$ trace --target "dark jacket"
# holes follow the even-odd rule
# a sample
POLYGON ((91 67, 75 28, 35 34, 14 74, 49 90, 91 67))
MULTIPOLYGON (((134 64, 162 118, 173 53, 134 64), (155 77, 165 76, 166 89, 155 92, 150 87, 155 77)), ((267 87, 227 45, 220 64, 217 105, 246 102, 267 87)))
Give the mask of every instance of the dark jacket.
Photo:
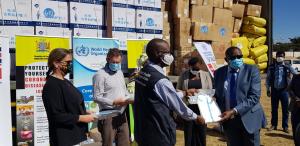
POLYGON ((137 142, 139 146, 171 146, 175 145, 176 141, 176 125, 171 115, 172 112, 165 103, 161 100, 159 98, 154 91, 154 86, 159 80, 167 77, 159 72, 154 68, 147 64, 140 72, 138 77, 136 78, 135 87, 134 113, 135 117, 135 137, 137 142))
POLYGON ((50 146, 72 146, 78 144, 83 141, 87 139, 86 134, 88 129, 88 125, 86 123, 82 123, 78 122, 80 114, 86 114, 83 98, 80 92, 67 80, 61 80, 54 77, 50 76, 46 82, 44 87, 42 96, 46 111, 48 119, 49 126, 50 146))
MULTIPOLYGON (((236 109, 241 118, 243 124, 248 133, 252 134, 257 131, 261 128, 266 126, 266 122, 264 113, 261 105, 259 101, 261 94, 261 82, 259 70, 255 66, 247 65, 246 64, 240 69, 237 81, 237 87, 236 91, 237 103, 236 109)), ((215 75, 214 83, 216 91, 215 95, 217 103, 219 106, 222 112, 226 111, 226 104, 224 84, 227 79, 228 67, 227 65, 216 70, 215 75)))

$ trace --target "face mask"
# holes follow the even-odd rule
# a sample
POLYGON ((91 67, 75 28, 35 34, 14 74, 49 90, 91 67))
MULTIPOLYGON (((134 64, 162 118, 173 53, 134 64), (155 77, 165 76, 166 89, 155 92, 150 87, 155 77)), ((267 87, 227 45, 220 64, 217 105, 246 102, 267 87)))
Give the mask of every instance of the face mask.
POLYGON ((200 72, 192 69, 189 71, 194 75, 196 75, 200 72))
POLYGON ((276 59, 278 63, 282 63, 284 61, 284 57, 277 57, 276 59))
POLYGON ((161 57, 162 62, 168 66, 170 66, 174 60, 174 57, 170 54, 164 54, 162 58, 161 57))
POLYGON ((118 72, 116 71, 121 70, 121 64, 119 63, 109 63, 109 67, 111 71, 118 72))
POLYGON ((68 64, 67 65, 62 67, 61 70, 65 75, 71 72, 72 72, 72 66, 73 68, 72 63, 68 64))
POLYGON ((243 60, 241 59, 233 59, 235 60, 231 60, 229 64, 231 68, 232 67, 234 69, 240 69, 240 68, 243 64, 243 60))

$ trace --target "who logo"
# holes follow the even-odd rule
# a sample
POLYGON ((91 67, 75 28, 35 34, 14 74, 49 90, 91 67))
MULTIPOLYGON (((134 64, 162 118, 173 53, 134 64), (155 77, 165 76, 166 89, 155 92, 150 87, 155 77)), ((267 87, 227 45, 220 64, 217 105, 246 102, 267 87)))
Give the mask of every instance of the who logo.
POLYGON ((75 51, 78 56, 88 56, 89 55, 89 51, 90 51, 88 47, 86 47, 83 45, 76 47, 75 51))

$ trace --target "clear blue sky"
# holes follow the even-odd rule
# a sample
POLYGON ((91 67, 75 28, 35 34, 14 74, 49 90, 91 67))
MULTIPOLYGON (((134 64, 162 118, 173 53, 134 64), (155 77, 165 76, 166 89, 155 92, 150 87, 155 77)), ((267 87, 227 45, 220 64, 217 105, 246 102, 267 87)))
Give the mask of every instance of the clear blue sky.
POLYGON ((300 0, 273 0, 273 35, 274 43, 279 42, 289 42, 289 38, 291 38, 296 36, 300 36, 300 0))

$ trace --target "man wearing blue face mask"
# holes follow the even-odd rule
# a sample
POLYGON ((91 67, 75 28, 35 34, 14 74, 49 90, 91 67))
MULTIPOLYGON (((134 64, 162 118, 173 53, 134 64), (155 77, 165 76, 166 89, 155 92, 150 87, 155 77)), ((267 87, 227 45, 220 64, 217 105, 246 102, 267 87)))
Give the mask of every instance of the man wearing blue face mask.
POLYGON ((261 94, 261 84, 259 70, 254 66, 244 64, 242 58, 242 53, 240 49, 236 47, 231 47, 227 49, 225 54, 226 56, 225 60, 227 61, 229 65, 219 68, 215 73, 214 85, 216 90, 215 97, 218 104, 222 113, 221 118, 221 123, 224 129, 225 134, 227 138, 227 145, 234 146, 260 146, 260 129, 266 126, 266 122, 264 113, 261 105, 259 101, 261 94))
POLYGON ((170 52, 170 48, 167 42, 161 39, 153 39, 147 44, 146 53, 148 57, 148 63, 144 65, 135 81, 134 115, 135 127, 135 137, 139 146, 174 146, 176 142, 176 126, 172 114, 173 112, 185 119, 190 121, 194 121, 198 124, 204 124, 205 122, 203 118, 195 113, 185 105, 181 98, 187 95, 193 95, 196 90, 194 89, 189 89, 185 91, 177 92, 172 83, 164 74, 163 67, 170 66, 174 59, 170 52))
MULTIPOLYGON (((114 48, 109 50, 106 58, 107 62, 104 68, 100 69, 93 77, 93 97, 95 102, 98 103, 100 111, 125 108, 128 104, 134 102, 129 100, 128 99, 128 95, 123 74, 121 70, 121 59, 122 61, 121 53, 119 49, 114 48)), ((116 142, 116 146, 130 146, 129 139, 129 131, 127 122, 126 113, 125 112, 118 116, 98 121, 98 127, 100 134, 101 132, 103 146, 112 146, 114 141, 116 142)))

